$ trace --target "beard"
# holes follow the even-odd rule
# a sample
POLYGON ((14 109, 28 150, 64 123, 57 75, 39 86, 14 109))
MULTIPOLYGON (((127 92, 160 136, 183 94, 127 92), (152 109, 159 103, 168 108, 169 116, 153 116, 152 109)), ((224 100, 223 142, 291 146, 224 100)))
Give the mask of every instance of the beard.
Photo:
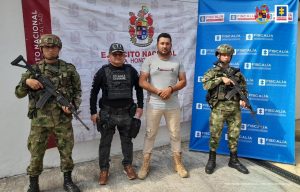
POLYGON ((164 52, 163 52, 159 50, 157 51, 159 55, 160 54, 162 56, 169 56, 171 53, 171 49, 169 50, 164 50, 164 52))

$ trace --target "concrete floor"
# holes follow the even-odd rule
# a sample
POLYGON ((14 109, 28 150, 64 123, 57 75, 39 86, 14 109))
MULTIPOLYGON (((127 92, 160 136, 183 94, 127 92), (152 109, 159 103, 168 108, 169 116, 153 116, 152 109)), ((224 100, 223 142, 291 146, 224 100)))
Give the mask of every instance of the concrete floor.
MULTIPOLYGON (((109 181, 108 185, 102 186, 98 185, 98 172, 99 174, 98 160, 76 164, 73 174, 73 179, 78 185, 83 192, 159 192, 189 192, 204 191, 208 192, 221 191, 230 192, 234 191, 245 192, 253 191, 276 192, 282 192, 286 191, 293 192, 300 192, 300 186, 276 174, 245 159, 240 159, 249 170, 251 174, 245 175, 227 166, 228 160, 228 156, 217 155, 217 168, 214 174, 208 175, 203 171, 208 157, 207 153, 194 152, 188 151, 188 144, 186 141, 183 145, 184 164, 190 172, 190 178, 181 178, 173 171, 170 147, 168 146, 159 147, 154 150, 151 166, 151 171, 148 177, 144 180, 128 180, 122 170, 121 162, 122 158, 120 155, 111 157, 111 164, 109 181)), ((44 171, 40 178, 40 187, 43 192, 62 192, 63 179, 58 167, 44 171)), ((22 192, 27 190, 28 182, 28 177, 25 175, 18 176, 0 179, 0 192, 22 192)), ((142 152, 138 151, 134 153, 134 165, 137 170, 140 167, 142 162, 142 152)))
POLYGON ((295 146, 295 155, 296 163, 297 164, 293 165, 278 163, 272 163, 272 164, 281 168, 289 172, 299 176, 300 178, 300 120, 296 120, 296 126, 295 141, 296 139, 295 146))

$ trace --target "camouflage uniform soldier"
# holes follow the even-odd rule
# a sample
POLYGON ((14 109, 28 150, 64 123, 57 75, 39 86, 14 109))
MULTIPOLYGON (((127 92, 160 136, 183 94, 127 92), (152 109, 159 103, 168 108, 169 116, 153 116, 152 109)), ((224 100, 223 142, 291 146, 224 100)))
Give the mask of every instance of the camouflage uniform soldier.
MULTIPOLYGON (((22 76, 20 81, 15 90, 15 94, 18 98, 22 98, 28 95, 29 99, 29 107, 28 116, 31 120, 31 127, 30 134, 28 138, 28 149, 31 154, 31 159, 30 164, 27 169, 27 174, 29 175, 30 181, 28 192, 38 192, 39 190, 38 178, 43 170, 43 159, 47 146, 48 137, 51 132, 56 136, 56 144, 60 154, 61 164, 61 170, 64 174, 64 190, 72 192, 80 192, 79 188, 72 182, 71 173, 74 166, 72 158, 72 151, 74 144, 74 138, 72 124, 71 125, 72 115, 68 108, 58 104, 53 97, 50 97, 42 109, 35 108, 37 102, 44 92, 43 89, 43 85, 33 77, 29 71, 26 71, 22 76)), ((75 66, 62 60, 58 59, 60 51, 62 47, 62 42, 58 36, 50 34, 43 34, 39 41, 39 46, 44 58, 44 59, 37 63, 33 68, 40 70, 43 75, 50 79, 60 93, 70 101, 76 108, 81 104, 81 84, 80 77, 76 70, 75 66)))
POLYGON ((231 99, 226 99, 227 94, 233 89, 232 85, 234 84, 232 80, 228 78, 228 74, 233 74, 243 92, 247 95, 246 84, 245 79, 238 69, 229 66, 234 50, 230 45, 222 44, 216 50, 215 54, 218 59, 214 67, 210 69, 205 73, 202 81, 204 89, 208 91, 207 100, 212 109, 210 117, 210 147, 209 158, 204 171, 208 174, 212 174, 216 166, 216 150, 218 147, 220 138, 225 121, 228 126, 228 144, 230 151, 230 158, 228 166, 236 169, 244 174, 248 174, 249 172, 246 167, 239 162, 237 155, 237 147, 241 124, 241 111, 240 106, 245 107, 246 103, 240 99, 238 94, 234 95, 231 99))

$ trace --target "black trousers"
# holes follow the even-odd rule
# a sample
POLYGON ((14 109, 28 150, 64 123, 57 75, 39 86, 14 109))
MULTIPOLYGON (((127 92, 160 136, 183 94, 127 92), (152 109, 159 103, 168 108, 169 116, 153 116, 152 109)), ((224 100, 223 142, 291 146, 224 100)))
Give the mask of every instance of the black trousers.
POLYGON ((107 121, 100 131, 101 135, 99 149, 99 164, 100 170, 108 170, 110 165, 109 166, 110 156, 110 152, 112 140, 115 133, 115 129, 117 128, 119 132, 121 143, 123 157, 122 163, 124 166, 132 164, 133 156, 133 146, 132 139, 129 135, 131 119, 133 119, 129 115, 128 109, 121 109, 105 108, 100 110, 100 117, 101 121, 103 120, 107 121))

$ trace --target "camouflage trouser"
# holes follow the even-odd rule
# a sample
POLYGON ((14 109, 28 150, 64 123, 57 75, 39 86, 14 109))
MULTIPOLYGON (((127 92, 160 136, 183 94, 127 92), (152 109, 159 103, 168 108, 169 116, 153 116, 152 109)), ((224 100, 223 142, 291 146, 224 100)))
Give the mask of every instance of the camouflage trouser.
POLYGON ((47 148, 48 137, 51 132, 55 134, 55 141, 60 154, 61 164, 60 162, 62 172, 72 171, 74 166, 72 158, 72 151, 74 144, 74 139, 73 130, 71 122, 67 122, 69 123, 59 124, 54 127, 48 127, 32 126, 30 132, 28 139, 27 146, 31 154, 30 164, 27 169, 27 175, 33 176, 40 175, 43 170, 43 159, 45 152, 47 148))
POLYGON ((230 106, 233 107, 229 110, 225 110, 221 108, 217 107, 218 108, 213 108, 210 117, 210 150, 214 151, 218 148, 219 142, 223 127, 224 127, 224 122, 226 122, 228 126, 228 146, 231 152, 233 152, 237 151, 237 146, 240 133, 241 121, 241 114, 240 107, 238 106, 230 106))

